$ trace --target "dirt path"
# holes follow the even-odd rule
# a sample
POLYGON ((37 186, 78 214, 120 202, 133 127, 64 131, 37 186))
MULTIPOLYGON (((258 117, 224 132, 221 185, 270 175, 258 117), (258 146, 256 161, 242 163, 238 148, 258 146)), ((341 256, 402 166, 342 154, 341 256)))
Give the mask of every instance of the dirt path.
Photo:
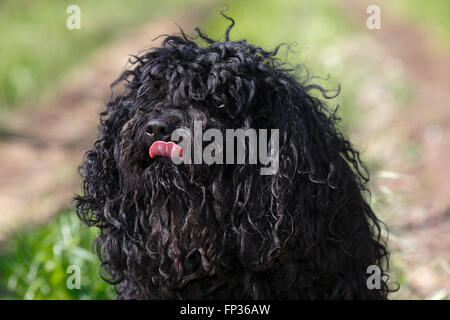
POLYGON ((77 168, 84 154, 96 135, 97 115, 103 108, 109 91, 108 86, 119 74, 126 64, 130 54, 135 54, 147 47, 158 45, 158 41, 150 41, 160 34, 178 32, 177 23, 189 33, 214 6, 208 5, 198 9, 194 13, 174 12, 171 16, 161 17, 144 26, 131 30, 121 38, 96 52, 89 62, 76 68, 60 83, 56 85, 55 90, 32 106, 28 106, 15 110, 4 116, 0 125, 2 129, 0 144, 0 239, 7 231, 24 224, 40 222, 48 218, 61 209, 69 206, 71 197, 79 190, 80 184, 77 168))
MULTIPOLYGON (((397 195, 397 200, 402 199, 406 205, 393 207, 397 210, 389 222, 393 235, 391 243, 400 252, 397 257, 405 270, 410 293, 414 297, 428 297, 442 288, 450 293, 450 106, 450 54, 433 39, 431 35, 417 27, 414 21, 410 22, 395 15, 387 3, 380 3, 382 30, 371 31, 365 28, 367 15, 366 9, 370 2, 357 0, 342 0, 342 7, 361 28, 370 37, 392 57, 398 61, 413 90, 411 94, 411 103, 405 108, 389 112, 390 118, 386 126, 374 127, 374 132, 370 132, 367 136, 382 137, 383 143, 372 141, 368 144, 382 145, 384 149, 390 149, 398 151, 387 155, 383 158, 383 165, 387 170, 399 173, 396 179, 377 179, 376 184, 387 186, 397 195), (412 146, 419 150, 419 156, 413 160, 405 155, 405 146, 412 146)), ((377 121, 383 110, 375 110, 373 123, 377 121)))

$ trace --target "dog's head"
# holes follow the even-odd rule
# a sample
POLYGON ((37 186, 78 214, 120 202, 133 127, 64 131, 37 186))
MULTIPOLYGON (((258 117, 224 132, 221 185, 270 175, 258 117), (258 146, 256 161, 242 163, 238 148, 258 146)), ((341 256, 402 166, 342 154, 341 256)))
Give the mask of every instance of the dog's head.
MULTIPOLYGON (((218 176, 231 178, 235 170, 245 170, 241 164, 248 163, 251 143, 262 144, 266 142, 265 151, 271 153, 270 140, 274 129, 286 134, 280 138, 288 140, 288 127, 297 122, 301 106, 296 102, 302 96, 312 100, 304 103, 314 104, 314 99, 307 95, 307 88, 298 85, 297 81, 288 73, 288 69, 276 61, 275 56, 278 50, 270 52, 243 41, 215 42, 200 33, 200 38, 209 42, 209 46, 202 47, 185 36, 169 36, 163 41, 162 46, 134 58, 132 69, 124 73, 117 82, 126 81, 125 91, 111 104, 106 116, 114 117, 118 111, 121 124, 115 123, 117 142, 116 162, 121 176, 127 177, 122 180, 122 188, 139 189, 146 181, 171 180, 170 174, 195 180, 203 185, 211 184, 218 176), (227 130, 245 130, 246 134, 249 129, 258 134, 261 129, 270 131, 264 133, 265 142, 259 135, 253 141, 248 136, 241 150, 238 140, 235 146, 226 145, 227 130), (210 163, 203 161, 203 150, 210 141, 220 145, 212 153, 217 161, 210 163), (181 150, 189 160, 178 167, 170 158, 181 150), (220 131, 220 138, 216 136, 203 139, 203 133, 210 129, 220 131), (176 148, 178 142, 189 140, 189 149, 176 148), (187 133, 174 142, 174 136, 178 137, 182 130, 187 133), (238 159, 241 155, 245 158, 244 163, 238 159), (200 133, 200 142, 194 138, 200 133)), ((256 173, 266 164, 259 161, 251 170, 256 173)), ((277 167, 271 173, 276 174, 277 167)))
MULTIPOLYGON (((289 247, 302 245, 304 250, 291 259, 306 259, 314 243, 321 243, 313 229, 318 215, 328 214, 331 222, 344 206, 353 206, 354 211, 365 211, 368 219, 377 220, 365 204, 360 192, 366 179, 360 171, 358 154, 335 126, 336 117, 322 101, 308 93, 317 88, 326 98, 326 93, 321 87, 301 81, 293 75, 291 66, 276 59, 278 49, 266 51, 245 41, 229 41, 228 28, 224 42, 215 42, 198 31, 199 39, 207 42, 207 46, 201 46, 185 35, 166 37, 160 46, 133 58, 131 68, 123 73, 112 86, 121 92, 111 98, 101 116, 98 140, 87 154, 81 170, 83 177, 83 195, 76 198, 77 213, 85 223, 100 226, 101 232, 97 241, 99 254, 113 283, 131 279, 142 287, 136 289, 148 297, 175 297, 193 280, 216 275, 218 269, 225 270, 231 266, 258 271, 270 270, 289 247), (277 170, 267 175, 261 175, 261 170, 267 163, 249 163, 250 138, 244 141, 245 163, 237 162, 237 150, 217 149, 211 154, 222 154, 223 163, 175 163, 171 157, 184 138, 193 146, 193 135, 187 135, 174 142, 173 133, 181 129, 194 133, 196 124, 203 133, 208 129, 217 129, 225 138, 227 129, 268 129, 267 139, 257 139, 258 147, 270 153, 274 148, 270 130, 277 129, 277 170), (233 152, 229 164, 225 159, 233 152)), ((365 223, 355 226, 352 216, 338 217, 349 221, 348 229, 339 232, 354 232, 368 227, 365 223)), ((373 257, 381 259, 384 253, 381 249, 373 257)), ((293 282, 297 274, 285 274, 293 282)), ((375 254, 369 247, 365 255, 375 254)), ((208 143, 204 138, 202 148, 208 143)), ((193 148, 188 152, 194 157, 193 148)), ((305 268, 305 284, 308 276, 305 268)))

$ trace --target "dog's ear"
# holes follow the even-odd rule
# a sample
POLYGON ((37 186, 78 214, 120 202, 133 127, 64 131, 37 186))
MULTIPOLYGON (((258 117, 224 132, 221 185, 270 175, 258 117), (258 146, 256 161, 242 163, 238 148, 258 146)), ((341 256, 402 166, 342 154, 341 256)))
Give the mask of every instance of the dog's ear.
POLYGON ((241 258, 250 265, 269 267, 285 249, 289 240, 299 228, 300 211, 311 212, 328 206, 332 190, 336 188, 336 184, 343 172, 337 172, 335 167, 341 167, 345 162, 339 153, 347 141, 335 131, 333 114, 326 114, 326 108, 319 99, 313 97, 292 77, 284 75, 280 78, 261 83, 254 96, 249 117, 246 122, 255 124, 260 129, 266 129, 268 133, 274 130, 278 130, 277 144, 267 138, 267 151, 278 156, 276 170, 267 175, 261 175, 261 169, 256 166, 236 166, 233 181, 236 192, 233 200, 236 220, 234 229, 243 229, 237 233, 242 251, 241 258), (279 150, 272 150, 275 146, 279 150))
POLYGON ((129 120, 127 96, 118 96, 110 99, 107 103, 105 111, 100 114, 100 120, 98 137, 93 146, 85 155, 84 161, 79 170, 82 180, 82 194, 75 197, 74 202, 77 214, 81 220, 89 226, 102 224, 106 222, 105 214, 113 211, 106 208, 114 204, 113 200, 120 192, 118 166, 119 156, 118 147, 120 132, 125 123, 129 120))
MULTIPOLYGON (((356 294, 351 287, 360 288, 366 277, 366 268, 373 263, 382 268, 388 253, 380 240, 380 223, 365 200, 363 195, 368 177, 356 151, 338 128, 336 114, 326 106, 322 100, 310 94, 311 89, 319 89, 319 93, 325 93, 320 87, 299 84, 293 77, 286 75, 277 80, 273 80, 256 93, 254 106, 259 108, 260 114, 266 113, 265 118, 267 129, 279 129, 279 167, 275 174, 262 176, 256 166, 245 166, 237 167, 233 178, 235 191, 233 228, 236 232, 241 261, 249 268, 260 269, 272 268, 287 249, 291 253, 285 256, 298 261, 306 261, 305 274, 311 271, 310 278, 314 278, 317 271, 333 276, 342 274, 336 295, 356 294), (355 275, 359 275, 360 284, 355 284, 355 275)), ((387 293, 387 285, 383 282, 384 289, 381 294, 387 293)))

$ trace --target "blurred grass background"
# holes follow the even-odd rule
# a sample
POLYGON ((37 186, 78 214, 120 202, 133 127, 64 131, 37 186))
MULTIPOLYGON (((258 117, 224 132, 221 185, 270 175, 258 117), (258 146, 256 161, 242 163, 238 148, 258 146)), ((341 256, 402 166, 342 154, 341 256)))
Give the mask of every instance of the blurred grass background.
POLYGON ((450 8, 449 1, 445 0, 435 0, 427 5, 422 0, 397 0, 391 2, 397 14, 417 23, 422 26, 426 30, 430 30, 430 36, 435 36, 441 42, 450 48, 450 25, 449 12, 450 8))
POLYGON ((92 229, 81 228, 79 221, 75 214, 70 211, 63 211, 52 221, 37 228, 30 228, 13 232, 8 240, 4 245, 6 249, 0 256, 1 283, 0 294, 3 299, 110 299, 114 296, 112 287, 100 279, 98 273, 100 265, 98 258, 90 248, 96 234, 96 230, 92 229), (81 278, 80 289, 68 289, 66 285, 67 278, 74 272, 67 273, 68 267, 72 265, 79 266, 81 278))
MULTIPOLYGON (((143 0, 135 1, 58 1, 44 0, 40 1, 0 1, 0 8, 0 109, 12 109, 28 104, 47 91, 69 70, 76 67, 88 58, 90 54, 129 28, 137 26, 162 12, 168 12, 182 3, 194 6, 204 5, 205 1, 183 1, 167 0, 163 2, 143 0), (66 18, 65 9, 69 4, 78 4, 82 9, 82 32, 72 32, 63 26, 66 18)), ((231 32, 231 39, 246 39, 267 49, 272 49, 281 42, 289 44, 288 61, 305 64, 313 76, 330 79, 315 81, 331 90, 341 84, 342 92, 332 103, 340 106, 343 129, 362 144, 358 137, 366 111, 360 107, 359 93, 374 79, 383 79, 383 89, 392 103, 402 108, 407 108, 411 93, 408 82, 400 71, 391 65, 385 68, 379 68, 383 55, 368 62, 359 56, 365 45, 365 38, 353 37, 361 27, 355 24, 335 1, 329 0, 314 1, 282 0, 248 0, 244 1, 228 1, 230 8, 227 14, 236 19, 236 26, 231 32), (359 72, 347 72, 355 67, 359 72)), ((113 297, 112 288, 101 280, 98 274, 99 261, 89 248, 96 231, 83 228, 70 208, 57 214, 54 221, 12 232, 0 245, 0 297, 5 299, 108 299, 113 297), (82 290, 70 290, 66 288, 67 267, 73 264, 80 265, 82 272, 82 290)), ((434 0, 433 5, 419 0, 399 0, 392 6, 408 19, 415 20, 427 27, 446 45, 450 44, 449 0, 434 0)), ((222 39, 228 22, 219 16, 219 7, 213 13, 197 23, 210 37, 222 39)), ((386 199, 390 197, 389 189, 373 194, 373 204, 385 220, 390 218, 386 208, 386 199)), ((406 288, 408 279, 403 268, 397 265, 393 260, 393 278, 406 288)), ((377 157, 364 158, 371 170, 376 172, 382 165, 377 157)), ((406 289, 398 298, 410 298, 410 292, 406 289)), ((280 54, 281 58, 287 51, 283 49, 280 54)))
POLYGON ((36 99, 42 91, 49 90, 54 83, 58 81, 65 72, 85 61, 91 53, 114 38, 120 36, 121 32, 136 26, 178 6, 199 2, 194 0, 167 0, 163 1, 151 0, 117 0, 113 1, 103 0, 92 1, 86 0, 68 1, 41 0, 37 1, 18 0, 16 1, 0 1, 0 50, 1 54, 0 65, 0 110, 13 107, 36 99), (65 27, 67 17, 66 8, 73 4, 77 5, 82 8, 81 13, 82 32, 75 32, 65 27))

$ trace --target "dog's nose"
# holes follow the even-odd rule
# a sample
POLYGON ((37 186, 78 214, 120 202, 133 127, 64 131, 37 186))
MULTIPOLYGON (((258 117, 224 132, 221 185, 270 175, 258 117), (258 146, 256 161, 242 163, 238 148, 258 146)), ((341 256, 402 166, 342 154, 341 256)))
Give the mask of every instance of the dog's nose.
POLYGON ((158 119, 153 119, 149 121, 147 128, 147 133, 152 139, 157 140, 167 140, 170 136, 171 132, 170 131, 170 126, 168 122, 164 120, 158 119))

